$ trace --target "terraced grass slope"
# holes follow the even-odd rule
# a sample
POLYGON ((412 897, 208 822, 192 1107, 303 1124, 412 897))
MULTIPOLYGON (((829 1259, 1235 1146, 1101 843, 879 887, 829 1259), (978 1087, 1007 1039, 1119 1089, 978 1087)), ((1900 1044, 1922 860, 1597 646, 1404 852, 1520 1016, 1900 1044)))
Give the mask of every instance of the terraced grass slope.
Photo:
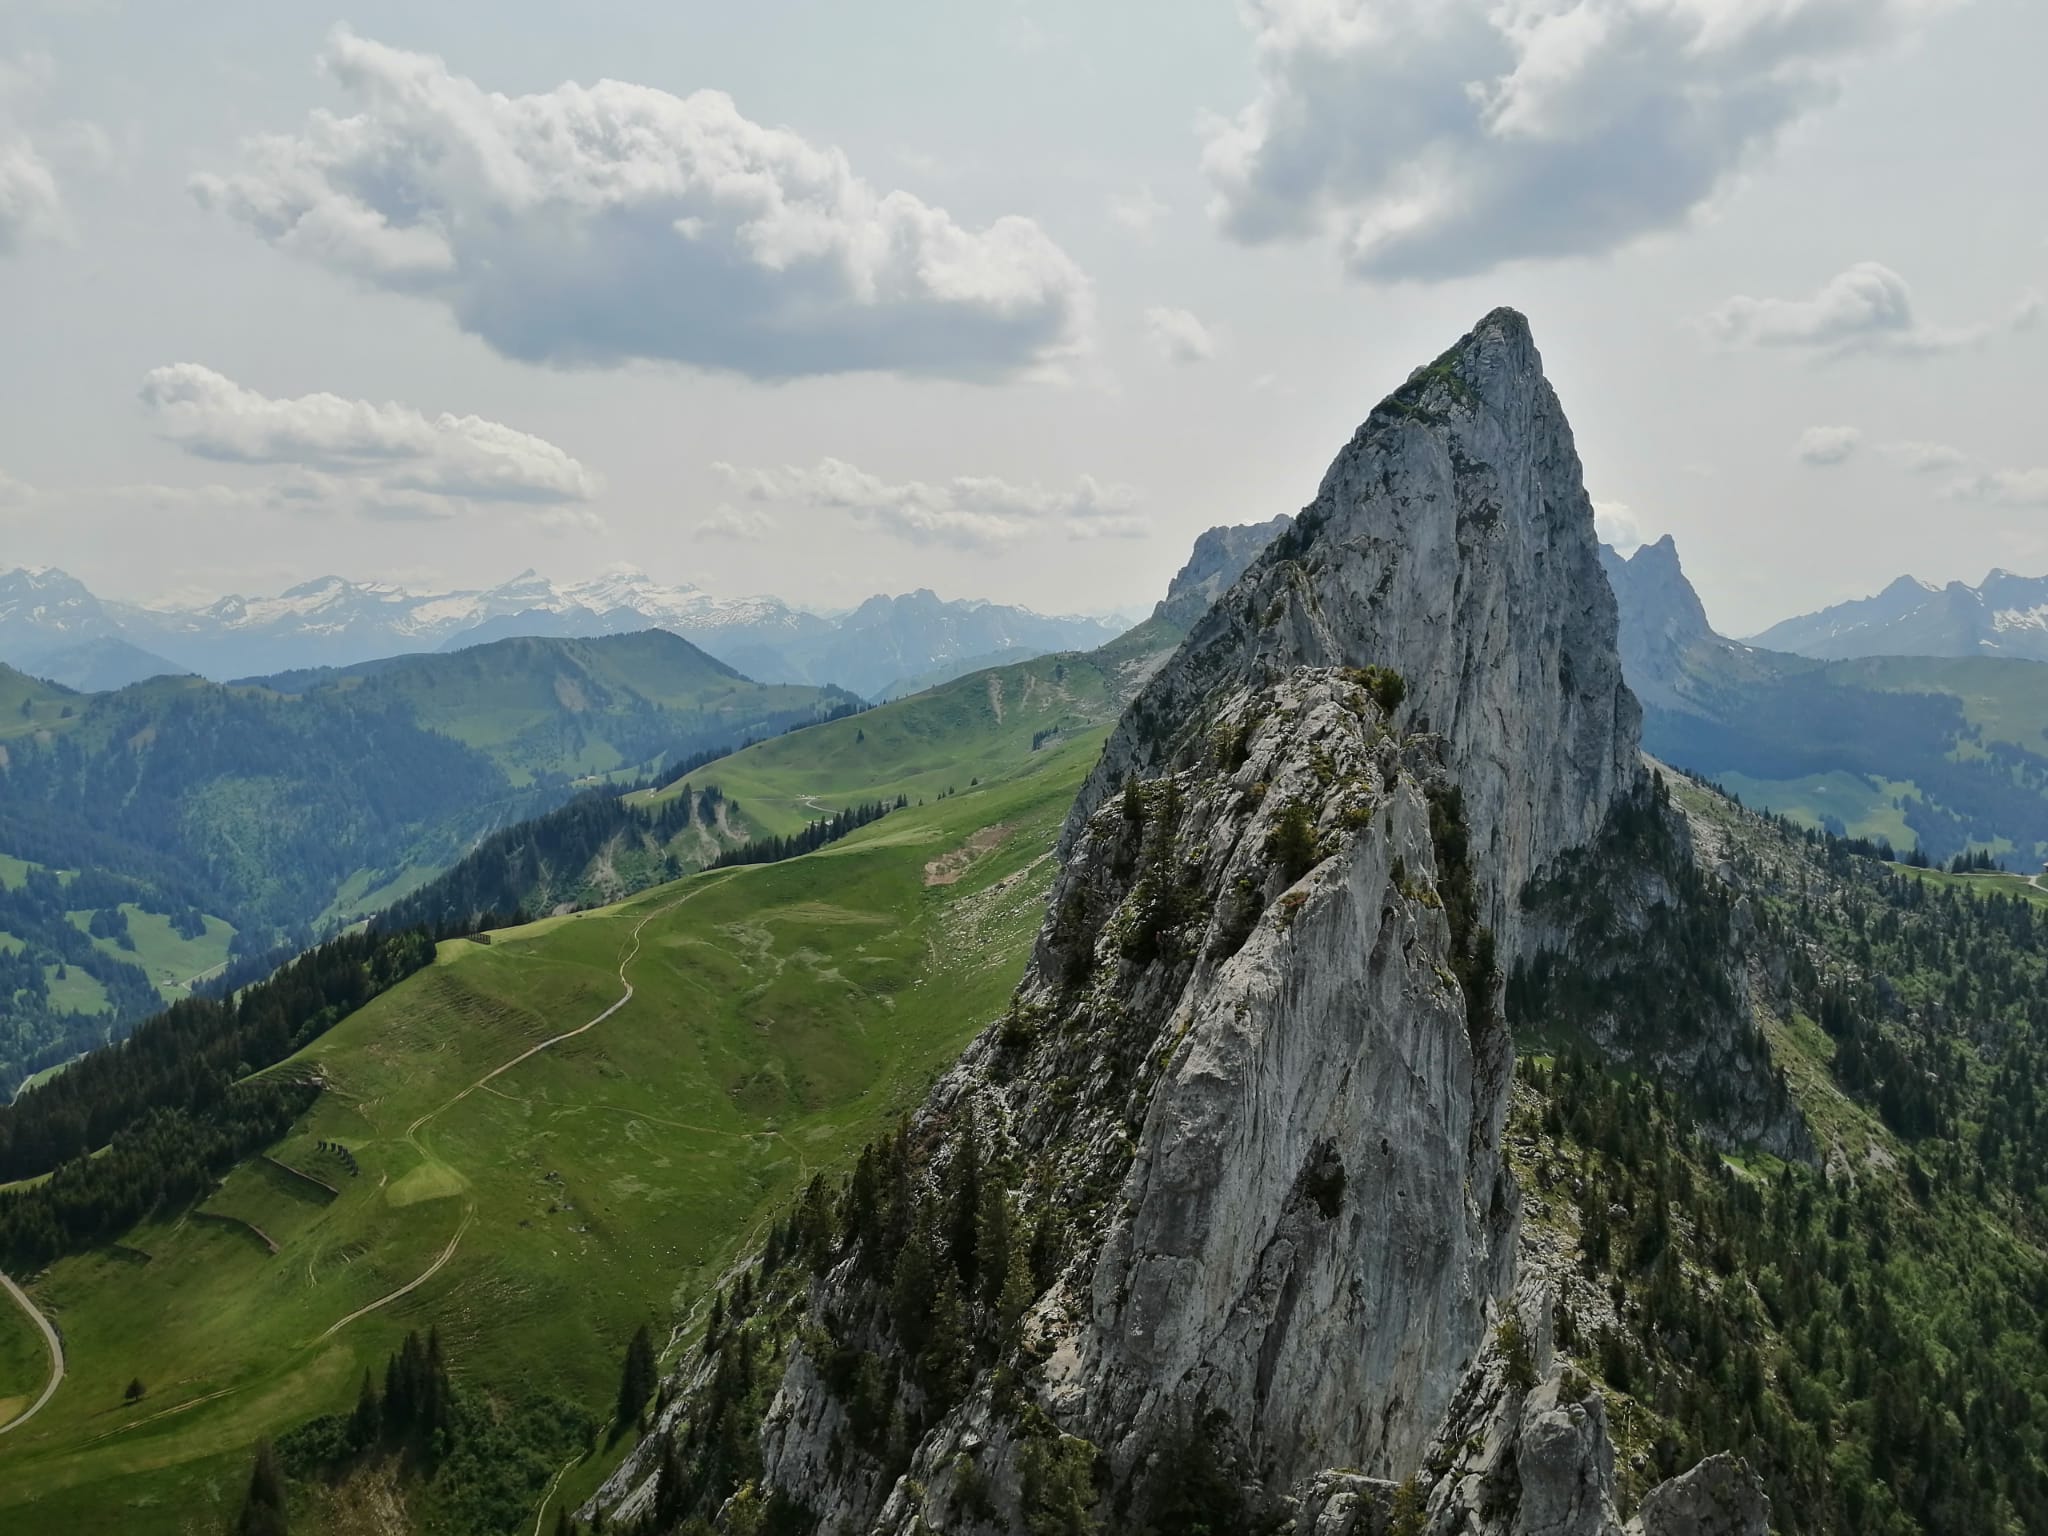
MULTIPOLYGON (((205 1527, 232 1512, 257 1437, 345 1408, 409 1328, 439 1327, 460 1384, 513 1409, 564 1399, 602 1420, 625 1340, 643 1320, 661 1338, 688 1316, 734 1251, 815 1171, 841 1162, 921 1094, 978 1028, 1001 1010, 1041 919, 1052 843, 1101 733, 1031 749, 1022 679, 1006 684, 999 718, 986 681, 977 694, 994 726, 975 731, 976 703, 962 698, 958 792, 892 814, 822 852, 783 864, 694 876, 605 909, 442 946, 438 962, 348 1019, 274 1071, 317 1073, 328 1085, 279 1144, 232 1173, 198 1211, 144 1224, 118 1246, 58 1263, 31 1286, 70 1356, 70 1374, 33 1424, 0 1441, 0 1529, 152 1533, 205 1527), (131 1379, 145 1382, 140 1402, 124 1402, 131 1379)), ((748 792, 794 806, 804 793, 871 799, 896 783, 925 785, 946 776, 910 720, 874 728, 879 711, 822 731, 866 732, 811 767, 773 753, 748 792)), ((1052 674, 1029 689, 1031 717, 1051 723, 1096 675, 1052 674)), ((296 1512, 294 1531, 362 1530, 351 1489, 296 1512)), ((577 1497, 601 1468, 592 1462, 565 1474, 562 1496, 577 1497)))

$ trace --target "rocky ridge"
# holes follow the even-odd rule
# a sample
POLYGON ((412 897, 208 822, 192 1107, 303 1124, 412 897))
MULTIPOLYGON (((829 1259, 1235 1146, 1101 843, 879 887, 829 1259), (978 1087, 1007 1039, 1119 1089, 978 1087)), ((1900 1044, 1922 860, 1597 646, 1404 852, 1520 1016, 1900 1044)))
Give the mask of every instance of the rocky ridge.
MULTIPOLYGON (((1620 676, 1615 616, 1569 431, 1521 316, 1501 310, 1374 412, 1330 471, 1316 501, 1211 611, 1129 709, 1070 818, 1047 922, 1008 1016, 979 1039, 882 1158, 901 1194, 878 1203, 856 1173, 840 1240, 812 1244, 814 1283, 786 1323, 781 1385, 758 1428, 760 1490, 829 1531, 1050 1531, 1159 1526, 1200 1468, 1213 1504, 1324 1536, 1468 1532, 1602 1536, 1617 1532, 1611 1443, 1599 1394, 1551 1352, 1552 1277, 1519 1254, 1520 1198, 1500 1144, 1513 1081, 1501 968, 1556 937, 1555 924, 1525 920, 1523 892, 1633 805, 1659 816, 1637 749, 1638 711, 1620 676), (951 1266, 934 1290, 905 1289, 909 1248, 951 1266), (925 1319, 959 1313, 968 1342, 941 1352, 925 1319), (868 1380, 892 1382, 899 1407, 879 1429, 868 1380)), ((725 1358, 693 1366, 652 1434, 595 1501, 617 1517, 677 1512, 678 1488, 718 1489, 708 1418, 725 1358)), ((1762 1535, 1762 1501, 1746 1471, 1709 1462, 1643 1503, 1640 1529, 1762 1535), (1701 1524, 1707 1506, 1737 1508, 1733 1524, 1701 1524)))

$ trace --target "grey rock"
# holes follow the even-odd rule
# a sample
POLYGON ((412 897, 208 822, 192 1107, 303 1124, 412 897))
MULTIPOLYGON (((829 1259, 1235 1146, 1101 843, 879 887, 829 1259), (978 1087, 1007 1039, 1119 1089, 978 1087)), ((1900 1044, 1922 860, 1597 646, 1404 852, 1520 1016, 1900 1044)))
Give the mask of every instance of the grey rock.
POLYGON ((1519 952, 1519 896, 1528 879, 1566 850, 1591 842, 1616 796, 1637 780, 1640 710, 1624 683, 1617 648, 1617 607, 1601 567, 1591 508, 1570 430, 1523 317, 1501 309, 1373 413, 1327 472, 1317 498, 1197 625, 1180 652, 1141 693, 1112 737, 1068 824, 1063 846, 1069 853, 1090 815, 1131 776, 1153 778, 1197 749, 1210 701, 1233 683, 1258 686, 1298 665, 1392 667, 1408 684, 1401 724, 1444 734, 1447 766, 1463 792, 1476 863, 1487 872, 1487 917, 1509 957, 1519 952))
POLYGON ((1768 1536, 1770 1505, 1757 1474, 1742 1460, 1724 1452, 1704 1459, 1690 1471, 1655 1487, 1644 1499, 1638 1515, 1628 1526, 1629 1536, 1768 1536))

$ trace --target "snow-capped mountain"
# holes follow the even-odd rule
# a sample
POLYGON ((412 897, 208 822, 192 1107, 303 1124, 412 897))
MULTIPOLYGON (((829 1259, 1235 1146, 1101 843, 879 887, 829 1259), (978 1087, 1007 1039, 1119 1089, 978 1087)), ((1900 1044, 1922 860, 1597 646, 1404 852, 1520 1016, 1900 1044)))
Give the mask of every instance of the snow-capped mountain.
POLYGON ((927 590, 874 598, 831 620, 767 596, 723 599, 690 584, 665 584, 631 567, 617 567, 587 581, 558 585, 530 569, 491 588, 420 594, 395 585, 323 577, 270 597, 227 596, 205 604, 150 607, 103 601, 61 570, 0 573, 0 659, 29 671, 50 658, 74 656, 83 642, 104 642, 93 670, 73 669, 80 686, 115 686, 163 671, 188 670, 222 680, 358 662, 411 652, 449 650, 519 635, 586 637, 656 628, 673 631, 760 682, 831 682, 870 695, 896 680, 995 653, 1015 656, 1099 645, 1120 627, 1094 618, 1041 616, 1026 609, 976 600, 945 602, 927 590))
POLYGON ((1995 568, 1978 587, 1952 581, 1943 587, 1908 576, 1899 578, 1878 594, 1783 621, 1751 639, 1758 646, 1825 659, 1896 655, 1946 657, 1989 656, 2048 661, 2048 577, 2026 577, 1995 568))

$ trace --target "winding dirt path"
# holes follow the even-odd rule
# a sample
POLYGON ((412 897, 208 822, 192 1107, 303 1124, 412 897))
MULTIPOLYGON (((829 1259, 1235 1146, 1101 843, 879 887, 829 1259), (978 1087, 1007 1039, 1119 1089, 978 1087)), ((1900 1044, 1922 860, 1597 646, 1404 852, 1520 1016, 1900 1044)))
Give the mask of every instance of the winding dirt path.
POLYGON ((52 1398, 65 1376, 65 1362, 60 1339, 53 1326, 18 1285, 8 1276, 0 1273, 0 1284, 35 1323, 41 1332, 51 1358, 51 1375, 40 1396, 24 1411, 0 1427, 0 1435, 17 1429, 34 1417, 52 1398))
MULTIPOLYGON (((544 1040, 495 1067, 448 1100, 415 1119, 406 1129, 404 1137, 424 1158, 431 1157, 417 1135, 433 1119, 505 1073, 554 1046, 584 1034, 607 1021, 633 1000, 635 990, 626 972, 641 950, 643 930, 649 923, 724 881, 701 884, 644 915, 634 926, 618 964, 617 977, 624 991, 620 997, 584 1024, 544 1040)), ((404 1297, 427 1282, 454 1257, 462 1238, 476 1217, 474 1201, 466 1203, 462 1219, 443 1251, 419 1276, 331 1324, 317 1339, 322 1342, 349 1324, 404 1297)))
POLYGON ((328 1327, 316 1342, 325 1340, 352 1322, 401 1298, 424 1284, 452 1259, 463 1236, 475 1217, 475 1208, 473 1203, 466 1205, 463 1218, 441 1254, 418 1277, 349 1314, 328 1327))

